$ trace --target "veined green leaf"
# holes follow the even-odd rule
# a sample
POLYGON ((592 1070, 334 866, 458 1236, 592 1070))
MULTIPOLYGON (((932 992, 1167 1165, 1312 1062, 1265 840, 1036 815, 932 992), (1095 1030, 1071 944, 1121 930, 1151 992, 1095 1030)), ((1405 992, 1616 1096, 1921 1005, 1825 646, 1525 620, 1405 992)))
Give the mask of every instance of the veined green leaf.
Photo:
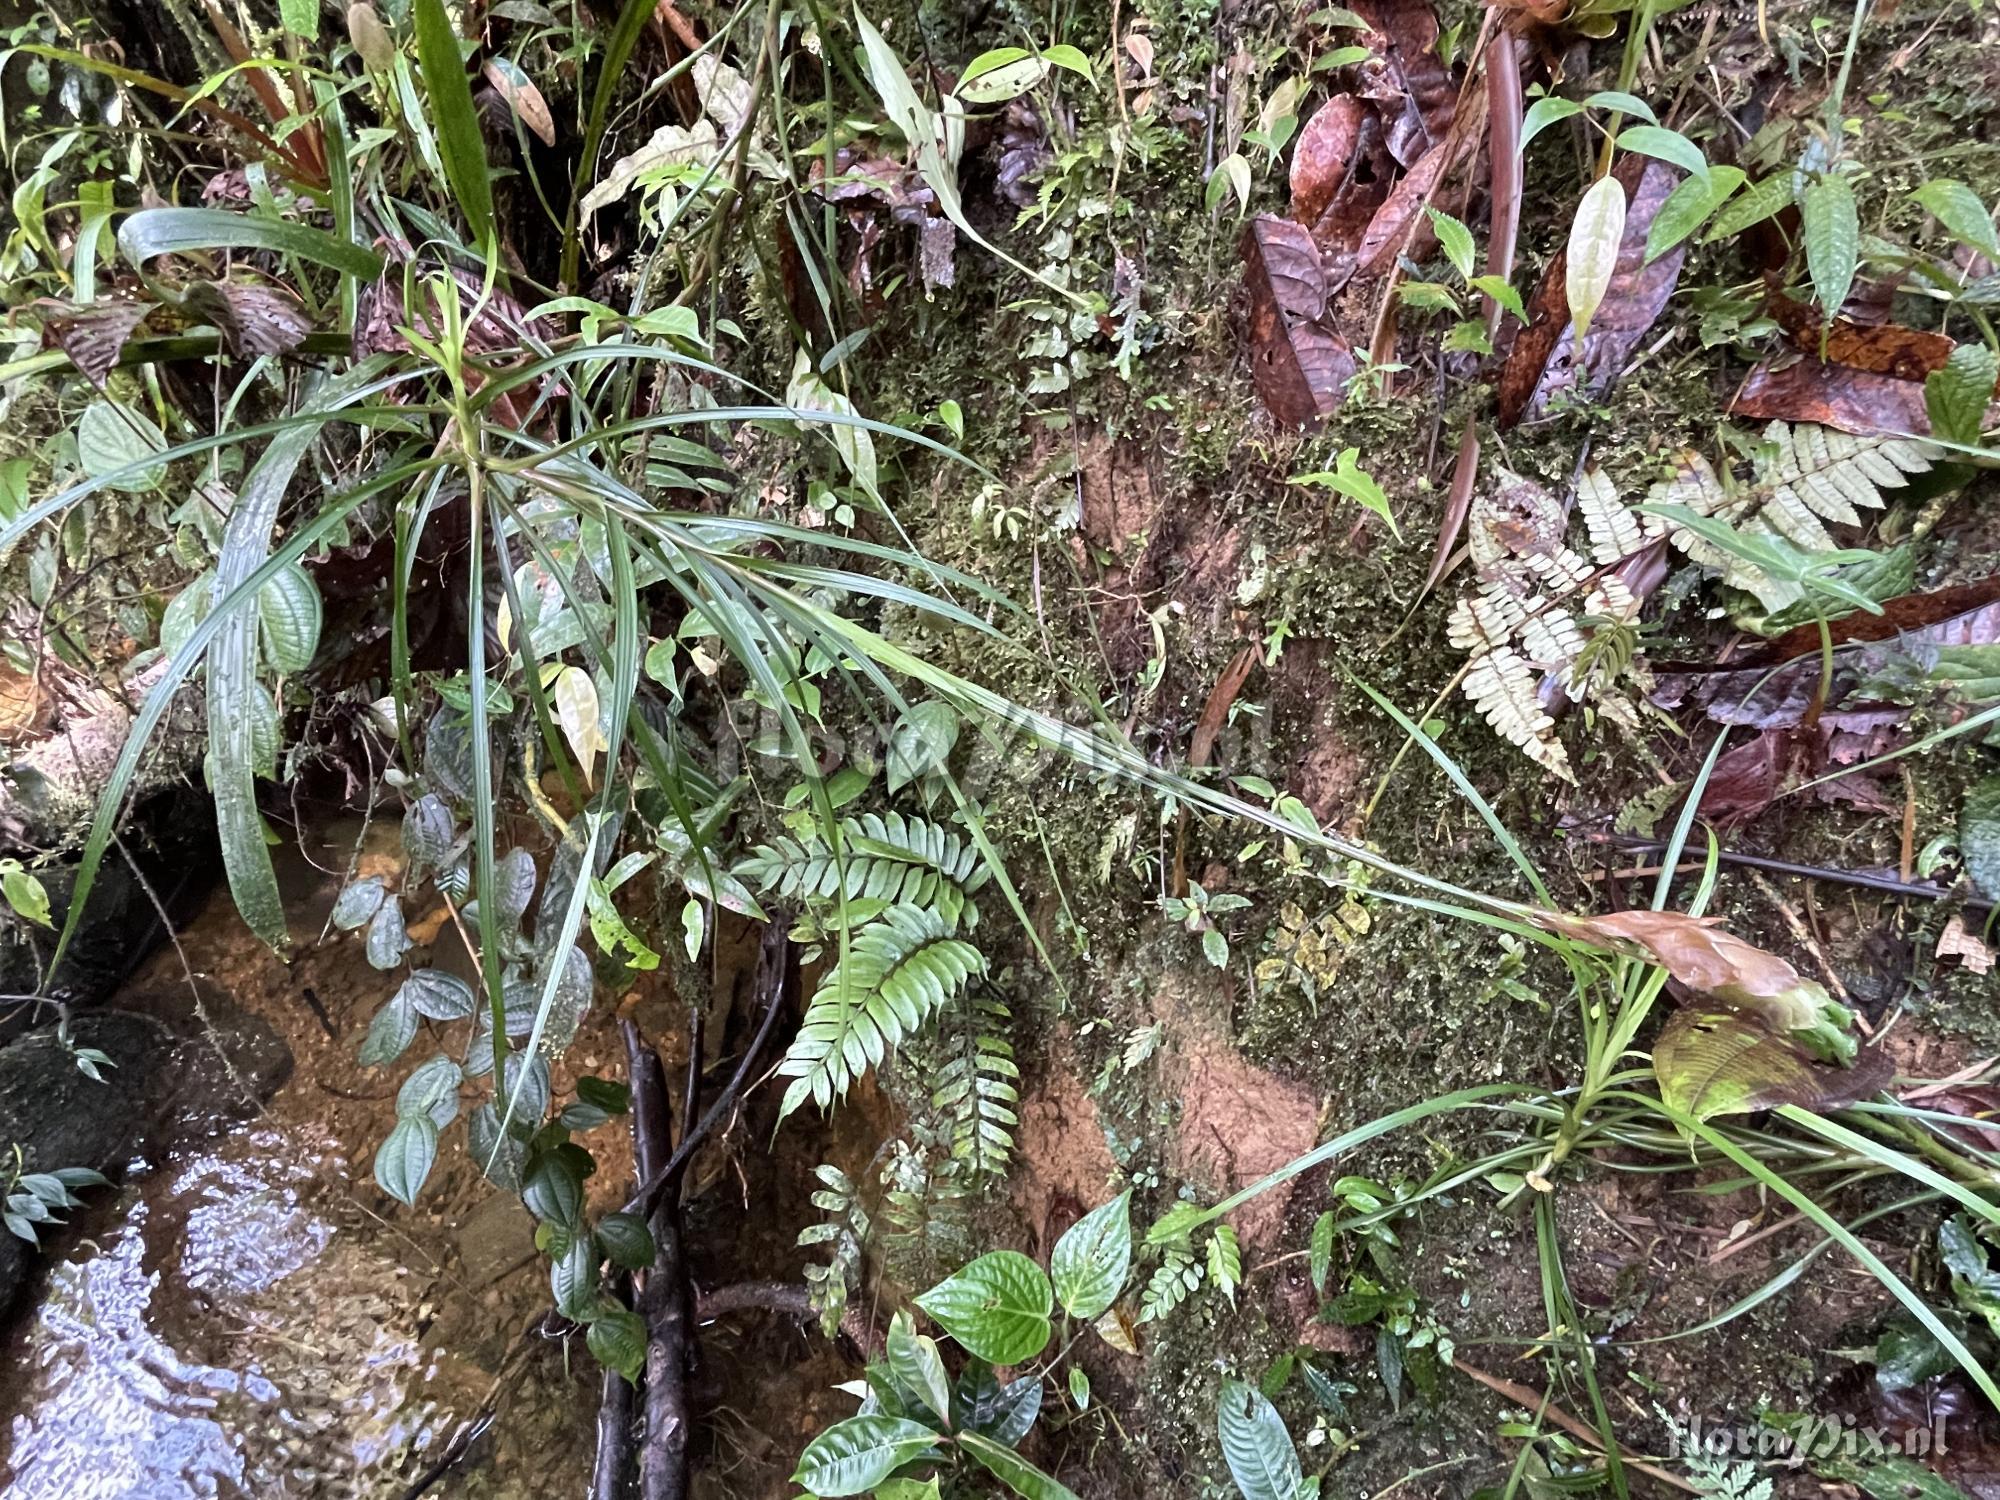
POLYGON ((1015 1251, 995 1251, 982 1256, 916 1299, 917 1305, 940 1323, 952 1337, 972 1353, 996 1365, 1017 1364, 1043 1351, 1052 1335, 1053 1292, 1048 1278, 1031 1259, 1015 1251))
POLYGON ((967 1431, 958 1436, 960 1448, 1025 1500, 1080 1500, 1072 1491, 1009 1448, 980 1433, 967 1431))
POLYGON ((1925 400, 1933 434, 1946 440, 1971 445, 1979 441, 1987 411, 2000 378, 2000 357, 1984 343, 1967 343, 1954 348, 1943 368, 1933 371, 1925 381, 1925 400))
POLYGON ((1118 1197, 1085 1215, 1058 1240, 1050 1258, 1050 1274, 1057 1297, 1067 1314, 1082 1320, 1094 1320, 1114 1303, 1129 1273, 1132 1244, 1129 1204, 1132 1192, 1129 1188, 1118 1197))
POLYGON ((1519 150, 1523 153, 1531 140, 1550 125, 1583 113, 1583 105, 1573 100, 1551 95, 1536 100, 1527 110, 1523 118, 1520 136, 1519 150))
POLYGON ((1038 84, 1048 75, 1052 65, 1046 59, 1019 47, 1003 47, 983 54, 968 65, 954 93, 965 103, 980 106, 999 104, 1012 99, 1038 84))
POLYGON ((381 276, 382 260, 371 251, 316 227, 266 216, 206 208, 166 207, 139 210, 125 217, 116 236, 123 256, 137 268, 156 256, 191 250, 235 249, 267 251, 312 261, 371 282, 381 276))
POLYGON ((820 1434, 804 1451, 792 1480, 816 1496, 839 1497, 862 1494, 887 1480, 896 1468, 929 1453, 937 1442, 936 1432, 904 1417, 859 1416, 837 1423, 820 1434))
POLYGON ((1845 176, 1827 174, 1806 189, 1800 203, 1806 259, 1825 323, 1829 323, 1838 315, 1852 287, 1859 263, 1860 229, 1852 185, 1845 176))
POLYGON ((1569 233, 1565 291, 1578 345, 1586 337, 1590 321, 1602 303, 1614 276, 1623 237, 1627 208, 1624 186, 1609 174, 1593 184, 1579 204, 1569 233))
POLYGON ((154 421, 127 404, 106 398, 91 403, 79 419, 75 435, 78 459, 86 475, 104 480, 112 488, 131 493, 150 491, 166 476, 165 461, 122 475, 118 472, 167 450, 167 441, 154 421))
POLYGON ((1977 193, 1962 182, 1952 179, 1934 179, 1912 192, 1910 197, 1935 217, 1955 238, 1994 262, 2000 262, 2000 243, 1991 214, 1977 193))
POLYGON ((1617 138, 1618 148, 1653 157, 1681 168, 1695 178, 1705 178, 1711 169, 1701 149, 1680 132, 1652 125, 1638 125, 1620 132, 1617 138))
POLYGON ((259 621, 264 658, 273 670, 282 673, 301 673, 312 663, 322 626, 323 610, 319 589, 304 569, 294 566, 282 570, 258 593, 259 621))
POLYGON ((489 253, 493 247, 494 217, 489 167, 459 41, 441 0, 413 0, 412 11, 416 28, 419 64, 436 123, 445 174, 467 224, 473 245, 489 253))
POLYGON ((1462 278, 1470 281, 1475 272, 1476 250, 1472 234, 1465 224, 1456 218, 1426 204, 1426 211, 1447 257, 1462 278))
POLYGON ((437 1127, 427 1114, 401 1117, 377 1151, 374 1163, 374 1175, 379 1185, 393 1197, 406 1205, 413 1205, 434 1162, 438 1143, 437 1127))
POLYGON ((1703 244, 1730 238, 1772 217, 1793 204, 1796 195, 1797 173, 1790 167, 1784 167, 1752 185, 1719 213, 1703 237, 1703 244))
POLYGON ((1703 222, 1741 188, 1747 176, 1738 166, 1722 165, 1710 168, 1705 176, 1689 176, 1676 186, 1661 207, 1648 231, 1646 257, 1648 264, 1689 238, 1703 222))
POLYGON ((1258 1391, 1241 1380, 1225 1380, 1218 1408, 1218 1434, 1225 1459, 1242 1500, 1295 1500, 1304 1477, 1296 1448, 1274 1405, 1258 1391))
POLYGON ((916 1397, 942 1421, 949 1421, 951 1385, 935 1340, 916 1333, 910 1315, 900 1311, 893 1316, 886 1343, 886 1354, 890 1374, 901 1387, 916 1397))

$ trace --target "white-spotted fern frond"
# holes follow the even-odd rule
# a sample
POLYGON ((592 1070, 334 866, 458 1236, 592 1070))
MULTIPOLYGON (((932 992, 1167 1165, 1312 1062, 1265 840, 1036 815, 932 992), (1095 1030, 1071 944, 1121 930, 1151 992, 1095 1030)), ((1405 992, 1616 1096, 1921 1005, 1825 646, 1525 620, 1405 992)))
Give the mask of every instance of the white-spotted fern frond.
POLYGON ((809 1099, 825 1108, 844 1095, 855 1078, 880 1063, 986 967, 979 949, 953 935, 953 928, 935 907, 894 906, 852 934, 842 957, 822 978, 801 1026, 777 1072, 794 1080, 785 1095, 780 1114, 786 1116, 809 1099))

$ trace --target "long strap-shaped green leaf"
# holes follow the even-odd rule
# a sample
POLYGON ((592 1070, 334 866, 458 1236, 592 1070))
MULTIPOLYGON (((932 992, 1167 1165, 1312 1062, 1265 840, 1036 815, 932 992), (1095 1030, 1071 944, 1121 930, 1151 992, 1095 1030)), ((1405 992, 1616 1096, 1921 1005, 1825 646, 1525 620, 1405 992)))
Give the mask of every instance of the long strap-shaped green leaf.
POLYGON ((457 36, 441 0, 415 0, 412 9, 417 37, 419 63, 436 122, 443 167, 475 246, 491 253, 495 221, 488 162, 457 36))
POLYGON ((1790 1203, 1871 1273, 1954 1359, 1988 1400, 2000 1406, 2000 1386, 1938 1315, 1855 1235, 1812 1198, 1780 1174, 1746 1153, 1713 1127, 1684 1114, 1649 1096, 1632 1093, 1607 1095, 1663 1116, 1685 1132, 1715 1149, 1765 1187, 1790 1203))
POLYGON ((124 800, 152 738, 179 688, 228 618, 239 608, 253 608, 258 589, 332 531, 370 496, 401 484, 429 464, 402 465, 348 490, 282 543, 241 585, 220 600, 196 626, 149 691, 128 732, 126 742, 102 793, 78 864, 65 922, 48 970, 57 972, 77 929, 105 853, 115 833, 124 800))
POLYGON ((227 249, 262 250, 304 258, 371 282, 380 276, 383 263, 373 251, 313 226, 265 216, 215 209, 184 207, 163 207, 136 211, 123 220, 116 235, 122 253, 135 268, 158 255, 194 250, 227 249))
MULTIPOLYGON (((209 772, 223 858, 233 898, 248 927, 270 946, 282 951, 288 940, 282 902, 256 801, 256 727, 269 719, 251 701, 257 692, 258 614, 254 604, 233 611, 222 622, 209 654, 208 693, 209 772)), ((296 470, 324 424, 310 423, 288 429, 274 438, 247 479, 232 510, 217 561, 214 598, 227 597, 257 571, 269 554, 279 511, 296 470)), ((384 361, 379 357, 324 385, 306 401, 304 411, 332 414, 373 378, 384 361)))

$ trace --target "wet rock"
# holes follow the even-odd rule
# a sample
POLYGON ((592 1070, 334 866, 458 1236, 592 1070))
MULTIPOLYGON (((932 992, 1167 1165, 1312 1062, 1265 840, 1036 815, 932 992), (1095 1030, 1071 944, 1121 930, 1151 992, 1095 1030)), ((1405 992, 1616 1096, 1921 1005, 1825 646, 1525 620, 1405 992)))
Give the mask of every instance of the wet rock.
MULTIPOLYGON (((50 1030, 27 1035, 0 1050, 0 1143, 20 1152, 24 1171, 46 1171, 73 1166, 113 1172, 137 1150, 150 1114, 149 1081, 161 1071, 173 1043, 167 1027, 145 1016, 115 1012, 75 1019, 68 1030, 71 1046, 94 1048, 111 1058, 112 1067, 99 1069, 103 1081, 94 1081, 78 1068, 75 1054, 50 1030)), ((0 1316, 11 1310, 23 1289, 33 1262, 33 1248, 11 1234, 0 1234, 0 1316)))

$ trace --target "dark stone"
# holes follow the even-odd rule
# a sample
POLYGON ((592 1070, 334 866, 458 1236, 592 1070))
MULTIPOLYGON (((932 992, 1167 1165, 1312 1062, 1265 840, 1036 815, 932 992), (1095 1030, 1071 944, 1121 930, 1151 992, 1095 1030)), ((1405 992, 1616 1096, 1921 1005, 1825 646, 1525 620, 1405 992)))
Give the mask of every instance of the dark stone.
MULTIPOLYGON (((98 1049, 112 1060, 111 1068, 100 1067, 104 1082, 93 1081, 79 1069, 75 1055, 50 1029, 20 1038, 0 1050, 0 1145, 10 1156, 18 1148, 24 1171, 44 1171, 81 1166, 114 1175, 139 1149, 153 1110, 151 1082, 162 1073, 173 1043, 168 1027, 150 1018, 120 1011, 75 1018, 68 1029, 72 1046, 98 1049)), ((0 1232, 0 1316, 10 1311, 25 1288, 34 1257, 34 1249, 10 1233, 0 1232)))

